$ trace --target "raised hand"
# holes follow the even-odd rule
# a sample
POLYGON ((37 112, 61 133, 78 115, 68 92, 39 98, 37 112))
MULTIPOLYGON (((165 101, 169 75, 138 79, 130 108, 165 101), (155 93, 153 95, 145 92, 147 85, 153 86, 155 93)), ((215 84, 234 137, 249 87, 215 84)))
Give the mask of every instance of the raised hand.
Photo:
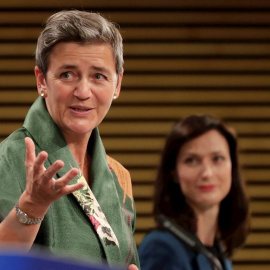
POLYGON ((77 175, 79 171, 77 168, 73 168, 62 177, 56 181, 53 177, 64 165, 63 161, 59 160, 54 163, 47 169, 43 166, 49 155, 44 151, 40 152, 36 157, 35 150, 35 146, 31 138, 25 138, 26 152, 25 162, 26 174, 26 189, 22 196, 27 203, 33 207, 30 208, 37 207, 40 216, 40 212, 41 213, 45 214, 52 203, 57 200, 61 197, 79 189, 81 189, 84 185, 84 183, 78 183, 71 185, 67 184, 77 175))

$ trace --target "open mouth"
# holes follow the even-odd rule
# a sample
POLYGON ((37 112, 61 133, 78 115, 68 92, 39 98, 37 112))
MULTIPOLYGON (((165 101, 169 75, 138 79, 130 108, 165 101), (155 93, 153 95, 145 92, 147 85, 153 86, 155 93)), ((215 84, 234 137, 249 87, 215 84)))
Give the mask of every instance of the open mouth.
POLYGON ((76 111, 81 112, 89 111, 91 109, 83 109, 75 108, 71 108, 76 111))
POLYGON ((93 108, 86 106, 75 105, 75 108, 74 106, 70 106, 70 109, 77 112, 83 112, 81 113, 86 112, 87 112, 91 110, 93 108))

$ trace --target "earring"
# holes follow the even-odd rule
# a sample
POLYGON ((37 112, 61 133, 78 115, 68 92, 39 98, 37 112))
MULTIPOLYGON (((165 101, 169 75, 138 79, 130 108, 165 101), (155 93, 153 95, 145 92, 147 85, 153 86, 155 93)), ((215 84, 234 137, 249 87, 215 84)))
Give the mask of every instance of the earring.
POLYGON ((42 89, 40 92, 40 95, 42 98, 45 97, 45 90, 42 89))
POLYGON ((114 94, 113 98, 114 100, 117 99, 117 94, 114 94))

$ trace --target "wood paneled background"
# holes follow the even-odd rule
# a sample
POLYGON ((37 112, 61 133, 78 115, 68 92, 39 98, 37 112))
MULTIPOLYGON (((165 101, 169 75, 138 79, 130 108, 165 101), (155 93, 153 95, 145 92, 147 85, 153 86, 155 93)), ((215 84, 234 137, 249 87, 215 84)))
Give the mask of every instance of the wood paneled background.
POLYGON ((58 10, 73 8, 97 11, 119 24, 124 38, 125 72, 121 96, 113 105, 108 115, 100 127, 101 134, 108 153, 120 161, 131 173, 138 217, 137 222, 136 240, 138 245, 145 234, 154 224, 151 214, 152 206, 152 189, 165 137, 170 130, 174 122, 185 116, 195 113, 208 113, 222 118, 237 130, 239 137, 241 161, 249 195, 251 199, 252 221, 252 231, 244 248, 236 253, 233 262, 235 270, 270 269, 270 1, 234 0, 221 1, 179 0, 139 0, 135 1, 119 0, 80 1, 74 0, 41 1, 31 0, 0 0, 0 139, 2 140, 21 125, 28 110, 37 95, 33 70, 34 64, 33 55, 37 38, 47 17, 58 10))

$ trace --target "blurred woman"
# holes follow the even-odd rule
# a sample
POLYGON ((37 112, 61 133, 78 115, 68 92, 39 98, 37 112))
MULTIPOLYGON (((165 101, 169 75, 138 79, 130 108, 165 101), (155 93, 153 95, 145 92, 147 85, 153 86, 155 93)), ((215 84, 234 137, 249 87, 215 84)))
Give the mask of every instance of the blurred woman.
POLYGON ((219 120, 207 115, 198 116, 194 115, 186 118, 175 125, 168 137, 163 152, 155 186, 154 203, 154 216, 157 222, 157 228, 146 236, 139 247, 139 254, 142 270, 158 269, 162 270, 183 269, 187 270, 202 269, 233 269, 230 259, 235 249, 243 245, 247 236, 249 228, 249 217, 248 202, 244 186, 240 173, 238 163, 237 140, 234 133, 219 120))

